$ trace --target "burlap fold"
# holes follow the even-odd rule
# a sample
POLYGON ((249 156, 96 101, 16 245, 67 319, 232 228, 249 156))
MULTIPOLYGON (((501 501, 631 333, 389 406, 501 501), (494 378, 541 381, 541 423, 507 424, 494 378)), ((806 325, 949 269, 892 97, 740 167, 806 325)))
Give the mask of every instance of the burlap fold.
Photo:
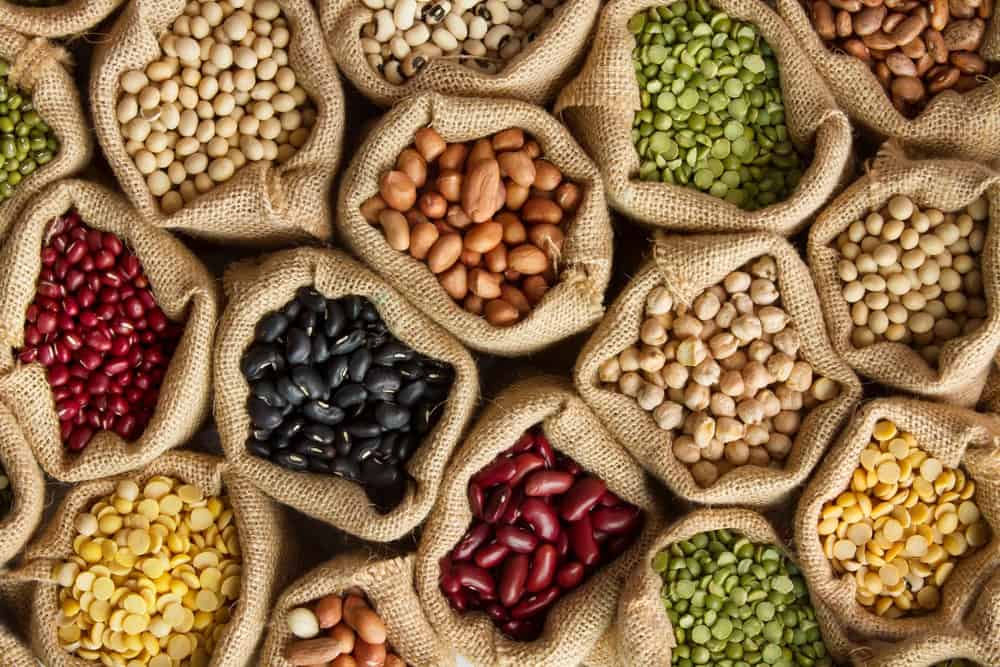
POLYGON ((595 323, 603 312, 602 300, 610 275, 612 256, 612 232, 599 172, 562 125, 540 108, 519 101, 479 98, 458 98, 429 93, 405 99, 381 119, 354 158, 342 182, 338 203, 337 227, 346 245, 428 316, 474 350, 505 356, 518 356, 538 351, 595 323), (424 263, 391 248, 379 228, 368 223, 360 213, 359 205, 379 191, 379 176, 392 168, 399 153, 412 143, 415 130, 430 125, 448 142, 474 140, 511 127, 520 127, 535 137, 542 149, 542 154, 582 188, 582 202, 565 229, 566 237, 560 258, 558 281, 524 319, 510 327, 492 327, 484 317, 467 312, 447 294, 424 263))
MULTIPOLYGON (((831 51, 819 38, 801 0, 775 0, 776 10, 798 42, 802 50, 818 71, 841 106, 853 120, 871 130, 882 138, 898 138, 907 146, 938 155, 956 155, 974 159, 993 159, 1000 151, 1000 77, 981 77, 981 85, 966 94, 948 90, 936 96, 919 115, 908 119, 893 106, 889 96, 867 64, 841 50, 831 51)), ((980 54, 987 61, 1000 61, 1000 20, 986 21, 986 34, 980 54)))
POLYGON ((810 229, 808 248, 809 261, 834 349, 860 374, 894 388, 965 406, 975 405, 983 388, 991 361, 1000 345, 1000 267, 1000 237, 992 225, 988 226, 984 247, 980 255, 983 288, 987 305, 987 314, 982 325, 974 331, 944 343, 936 369, 931 367, 920 354, 906 344, 884 341, 862 349, 853 347, 850 336, 854 327, 848 305, 842 294, 843 285, 837 272, 837 264, 841 256, 835 245, 837 236, 855 221, 864 218, 867 212, 883 207, 893 195, 908 195, 919 207, 935 207, 945 211, 959 210, 985 193, 990 203, 990 220, 1000 220, 1000 174, 979 163, 951 160, 910 160, 892 143, 881 149, 868 174, 857 180, 824 210, 810 229))
POLYGON ((28 443, 13 414, 4 406, 0 404, 0 464, 9 480, 14 502, 5 516, 0 516, 0 565, 12 560, 28 541, 41 521, 45 502, 45 480, 28 443))
POLYGON ((982 410, 994 413, 1000 413, 1000 358, 1000 353, 992 361, 985 386, 979 400, 979 405, 982 410))
POLYGON ((123 0, 70 0, 58 5, 46 7, 35 7, 18 4, 5 0, 0 5, 0 24, 23 34, 52 38, 77 36, 94 28, 105 18, 111 14, 123 0))
POLYGON ((477 403, 479 384, 477 369, 471 356, 456 340, 424 316, 375 275, 339 251, 304 248, 270 254, 258 262, 242 264, 226 276, 226 292, 230 300, 221 321, 215 352, 215 416, 222 445, 233 468, 280 502, 352 534, 371 541, 386 542, 400 538, 422 523, 434 503, 447 461, 462 434, 477 403), (400 505, 388 514, 379 514, 359 484, 333 475, 291 471, 249 453, 244 446, 252 428, 246 405, 249 387, 240 370, 240 358, 253 339, 255 325, 266 313, 280 308, 293 299, 299 286, 312 285, 330 299, 355 294, 372 300, 391 332, 402 342, 429 357, 451 364, 455 371, 454 384, 438 423, 427 435, 405 467, 412 480, 400 505))
POLYGON ((877 399, 863 406, 826 457, 800 499, 795 517, 795 542, 799 563, 813 593, 836 614, 843 626, 866 640, 899 641, 907 637, 942 633, 950 635, 961 632, 961 620, 969 611, 977 593, 1000 562, 1000 453, 996 445, 1000 432, 1000 417, 982 414, 953 406, 903 398, 877 399), (852 574, 837 576, 823 551, 817 528, 822 507, 850 487, 852 474, 859 465, 859 457, 872 438, 872 430, 876 422, 884 419, 894 422, 899 430, 913 433, 919 447, 948 467, 961 467, 976 486, 974 500, 994 533, 990 543, 957 560, 956 567, 942 588, 940 607, 932 613, 895 619, 880 617, 855 601, 856 581, 852 574))
POLYGON ((751 212, 691 187, 638 180, 640 160, 631 137, 634 114, 641 109, 640 91, 636 81, 632 55, 636 40, 626 25, 633 15, 664 4, 663 0, 612 0, 603 10, 590 53, 580 75, 562 91, 556 103, 556 113, 562 115, 601 171, 611 206, 632 218, 654 226, 683 231, 766 231, 789 235, 799 230, 832 196, 852 167, 852 140, 850 124, 778 15, 764 3, 757 0, 716 0, 713 5, 733 17, 756 25, 777 57, 789 136, 798 150, 812 153, 796 191, 782 202, 751 212))
POLYGON ((613 440, 567 382, 548 376, 521 381, 500 394, 482 415, 450 465, 440 495, 424 531, 417 553, 416 584, 423 608, 434 630, 473 664, 501 667, 564 667, 581 664, 611 627, 618 595, 628 573, 662 524, 663 510, 641 468, 613 440), (516 442, 525 431, 540 423, 553 448, 574 459, 584 469, 604 480, 611 491, 645 511, 645 528, 632 547, 554 605, 548 615, 542 635, 536 641, 520 642, 506 638, 484 613, 460 614, 452 609, 439 587, 440 560, 462 537, 473 519, 467 499, 467 487, 471 477, 516 442))
POLYGON ((54 181, 75 174, 90 162, 93 151, 93 143, 71 70, 70 56, 65 50, 41 38, 29 38, 11 30, 13 24, 7 21, 4 14, 15 10, 38 11, 14 6, 4 0, 0 0, 0 57, 11 65, 7 78, 10 85, 30 93, 34 105, 39 115, 51 128, 61 145, 51 161, 41 166, 14 188, 13 196, 0 204, 0 236, 4 235, 16 220, 18 214, 33 195, 54 181))
POLYGON ((433 58, 418 74, 399 85, 392 84, 368 63, 361 46, 361 29, 375 13, 356 0, 318 0, 319 12, 327 47, 336 63, 360 92, 380 106, 387 107, 418 93, 429 91, 452 95, 518 99, 541 105, 547 104, 567 82, 576 70, 588 46, 588 37, 597 19, 601 4, 600 0, 564 0, 547 26, 496 74, 489 74, 463 64, 453 57, 433 58))
POLYGON ((230 179, 196 198, 172 215, 164 215, 131 157, 125 152, 125 142, 116 117, 116 104, 121 93, 120 76, 129 69, 141 69, 162 55, 157 38, 184 10, 187 0, 137 0, 129 3, 116 22, 108 38, 95 49, 91 72, 90 93, 97 138, 122 188, 143 219, 155 226, 177 230, 209 241, 272 245, 315 238, 328 241, 332 233, 329 191, 341 154, 344 125, 344 98, 336 68, 324 46, 318 19, 309 0, 278 0, 278 4, 290 23, 291 40, 287 50, 299 84, 306 90, 317 109, 316 122, 305 145, 286 163, 249 162, 230 179))
MULTIPOLYGON (((676 645, 672 626, 661 599, 662 577, 652 569, 652 560, 657 554, 675 543, 684 541, 704 532, 725 529, 736 531, 755 543, 774 545, 794 560, 794 555, 764 517, 752 511, 734 508, 730 509, 701 509, 689 514, 662 532, 649 544, 629 576, 621 593, 614 631, 614 639, 619 648, 620 667, 668 667, 671 663, 673 649, 676 645)), ((846 658, 841 644, 829 640, 841 632, 828 614, 821 614, 817 608, 817 619, 829 653, 838 660, 846 658)), ((817 607, 817 596, 813 595, 812 604, 817 607)))
POLYGON ((31 614, 31 603, 32 583, 21 581, 4 573, 0 573, 0 655, 3 659, 5 667, 38 667, 39 663, 34 657, 28 645, 23 639, 26 635, 31 614))
POLYGON ((292 637, 286 622, 288 612, 294 608, 312 603, 329 594, 341 594, 355 586, 363 591, 372 607, 381 617, 386 626, 388 647, 413 667, 449 667, 455 664, 450 648, 437 637, 422 613, 414 586, 414 555, 393 557, 365 550, 343 554, 314 568, 286 589, 276 604, 270 619, 260 664, 270 667, 291 667, 285 656, 285 649, 292 637))
POLYGON ((13 413, 40 466, 53 477, 70 482, 99 478, 142 467, 171 448, 184 444, 198 429, 209 411, 211 348, 219 307, 217 289, 208 271, 184 245, 167 232, 143 224, 122 198, 95 184, 77 180, 65 180, 54 183, 29 203, 0 251, 0 372, 0 401, 13 413), (74 208, 89 227, 116 234, 140 259, 158 304, 171 321, 183 322, 184 331, 163 380, 155 413, 139 439, 128 443, 111 431, 99 431, 80 454, 69 453, 61 442, 59 423, 44 367, 36 363, 23 365, 15 354, 24 344, 25 313, 35 296, 42 252, 51 221, 74 208))
POLYGON ((805 481, 862 396, 859 379, 835 353, 824 330, 818 300, 811 283, 809 272, 793 247, 780 236, 763 233, 723 235, 669 236, 658 232, 652 247, 651 256, 608 310, 607 314, 581 351, 574 370, 575 384, 581 395, 619 442, 649 471, 680 496, 693 502, 708 504, 737 504, 757 507, 774 505, 787 499, 790 493, 805 481), (638 341, 647 295, 654 287, 664 285, 671 291, 675 304, 691 304, 698 294, 723 280, 728 273, 763 255, 771 255, 778 265, 777 284, 782 303, 801 342, 801 354, 819 374, 839 382, 840 395, 812 409, 804 419, 783 468, 775 469, 746 465, 729 472, 708 488, 698 486, 686 465, 677 460, 672 453, 673 434, 658 428, 651 414, 640 407, 635 399, 604 385, 598 376, 599 365, 638 341))

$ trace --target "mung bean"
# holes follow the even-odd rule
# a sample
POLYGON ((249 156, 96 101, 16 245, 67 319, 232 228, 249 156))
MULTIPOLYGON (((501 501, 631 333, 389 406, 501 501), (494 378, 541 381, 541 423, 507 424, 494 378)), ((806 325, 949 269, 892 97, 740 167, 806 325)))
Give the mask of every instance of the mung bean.
POLYGON ((30 94, 9 85, 7 78, 10 66, 7 61, 0 59, 0 204, 11 197, 16 187, 39 168, 52 160, 59 148, 59 142, 53 131, 40 116, 35 108, 30 94))

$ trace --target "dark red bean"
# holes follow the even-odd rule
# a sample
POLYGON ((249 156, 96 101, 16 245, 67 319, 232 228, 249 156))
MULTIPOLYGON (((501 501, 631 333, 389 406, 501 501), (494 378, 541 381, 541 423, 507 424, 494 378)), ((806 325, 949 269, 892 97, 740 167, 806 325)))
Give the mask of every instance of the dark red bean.
POLYGON ((481 594, 493 595, 495 589, 495 585, 493 579, 487 570, 468 563, 460 563, 453 566, 453 573, 463 587, 471 589, 481 594))
POLYGON ((80 426, 72 431, 69 437, 67 445, 70 451, 80 451, 84 448, 91 438, 93 434, 93 430, 85 426, 80 426))
POLYGON ((559 557, 556 547, 551 544, 543 544, 536 550, 533 557, 529 574, 525 584, 526 590, 531 593, 538 593, 550 586, 555 575, 559 557))
POLYGON ((636 538, 636 530, 626 534, 616 536, 609 540, 605 548, 606 555, 610 560, 625 552, 634 542, 636 538))
POLYGON ((476 565, 485 569, 491 569, 501 564, 506 556, 510 553, 510 549, 504 545, 494 543, 480 547, 474 556, 473 560, 476 565))
POLYGON ((536 535, 540 538, 547 541, 555 541, 558 537, 560 532, 559 519, 552 507, 538 498, 526 498, 521 505, 522 518, 529 524, 536 535))
POLYGON ((545 463, 540 455, 528 452, 519 455, 513 459, 516 469, 516 474, 509 483, 512 486, 518 486, 525 477, 534 471, 544 467, 545 463))
POLYGON ((496 538, 497 542, 508 547, 513 551, 520 553, 532 553, 535 549, 538 543, 538 538, 528 531, 512 526, 503 525, 496 529, 496 538))
POLYGON ((599 507, 590 514, 595 529, 607 533, 616 535, 627 532, 632 528, 639 519, 640 515, 639 509, 634 506, 621 506, 617 507, 599 507))
POLYGON ((557 598, 562 594, 558 587, 554 586, 546 590, 529 596, 516 605, 510 610, 510 614, 513 619, 519 620, 532 617, 542 612, 555 602, 557 598))
POLYGON ((545 496, 558 495, 566 492, 572 487, 574 479, 572 475, 561 471, 546 470, 534 472, 526 478, 524 487, 526 496, 545 496))
POLYGON ((463 590, 459 589, 458 591, 448 594, 449 602, 454 609, 460 612, 464 612, 470 608, 470 596, 463 590))
POLYGON ((502 604, 496 603, 492 603, 485 606, 484 609, 485 613, 496 623, 503 623, 509 620, 509 615, 506 609, 502 604))
POLYGON ((475 482, 485 488, 501 484, 509 483, 517 471, 512 459, 505 458, 496 461, 485 468, 473 478, 475 482))
POLYGON ((495 523, 500 520, 507 508, 511 499, 513 492, 511 486, 504 484, 494 489, 489 496, 483 511, 483 519, 488 523, 495 523))
POLYGON ((464 561, 469 560, 478 549, 489 540, 492 534, 492 528, 487 524, 483 523, 479 523, 468 531, 452 552, 453 559, 457 561, 464 561))
POLYGON ((509 525, 514 524, 521 516, 521 506, 523 499, 523 494, 522 487, 517 487, 513 492, 512 496, 503 515, 500 520, 501 523, 509 525))
POLYGON ((579 585, 582 581, 586 571, 583 564, 575 561, 563 564, 556 576, 556 583, 562 588, 567 590, 572 589, 579 585))
POLYGON ((499 602, 509 608, 518 603, 525 591, 525 584, 528 576, 531 559, 526 554, 516 553, 506 559, 499 581, 499 602))
POLYGON ((606 485, 603 481, 593 477, 584 477, 575 482, 562 499, 560 506, 560 513, 563 519, 570 522, 580 521, 597 503, 606 490, 606 485))
POLYGON ((537 638, 541 633, 542 628, 541 624, 534 622, 534 619, 523 619, 521 620, 510 620, 500 626, 502 631, 513 639, 520 641, 531 641, 537 638))
POLYGON ((470 509, 475 518, 482 519, 483 515, 483 510, 485 502, 485 494, 483 488, 473 480, 468 485, 467 493, 470 509))
POLYGON ((551 468, 555 466, 555 455, 552 446, 546 437, 542 434, 538 434, 535 439, 535 449, 545 462, 546 468, 551 468))
POLYGON ((556 545, 560 560, 562 560, 566 558, 569 552, 569 537, 567 531, 562 530, 555 544, 556 545))
POLYGON ((593 526, 589 515, 585 515, 582 519, 570 523, 567 531, 571 550, 582 563, 587 566, 593 565, 600 559, 600 549, 594 538, 593 526))
POLYGON ((606 507, 614 507, 623 504, 623 501, 615 494, 608 489, 601 497, 597 504, 606 507))

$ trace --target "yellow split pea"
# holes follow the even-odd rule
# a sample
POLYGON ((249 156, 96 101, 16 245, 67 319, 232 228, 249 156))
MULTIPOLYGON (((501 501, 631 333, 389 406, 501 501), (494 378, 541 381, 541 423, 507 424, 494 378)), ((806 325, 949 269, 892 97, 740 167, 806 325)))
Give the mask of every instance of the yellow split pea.
POLYGON ((850 488, 822 507, 818 529, 826 556, 832 561, 836 573, 852 573, 857 583, 856 599, 862 605, 873 609, 878 615, 893 618, 933 610, 940 604, 941 590, 959 558, 988 543, 992 533, 974 501, 975 483, 960 469, 952 469, 919 448, 913 434, 899 431, 893 422, 883 419, 873 427, 873 439, 859 456, 860 465, 853 473, 850 488))
POLYGON ((53 576, 59 586, 60 617, 57 634, 62 648, 78 657, 107 665, 162 667, 206 667, 226 626, 240 591, 242 561, 237 532, 227 497, 206 497, 200 488, 157 475, 141 486, 131 479, 118 482, 114 493, 75 518, 74 555, 54 569, 53 576))

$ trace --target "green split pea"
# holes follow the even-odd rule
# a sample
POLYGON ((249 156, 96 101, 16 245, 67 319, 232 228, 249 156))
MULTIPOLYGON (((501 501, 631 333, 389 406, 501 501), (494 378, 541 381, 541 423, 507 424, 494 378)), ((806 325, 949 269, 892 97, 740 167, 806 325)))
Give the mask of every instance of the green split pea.
POLYGON ((713 9, 706 0, 690 0, 650 9, 632 17, 627 26, 637 41, 632 57, 641 94, 642 110, 636 113, 631 134, 641 160, 639 176, 642 180, 685 185, 722 198, 746 210, 755 210, 782 201, 793 191, 802 175, 803 163, 788 135, 776 58, 753 25, 731 19, 727 14, 713 9))
POLYGON ((721 667, 777 666, 782 667, 831 667, 833 663, 826 650, 804 580, 796 566, 773 545, 751 543, 746 537, 728 529, 698 534, 686 541, 673 544, 654 558, 652 567, 664 580, 661 596, 675 635, 672 665, 679 667, 710 665, 721 667))
POLYGON ((0 58, 0 204, 10 198, 18 185, 40 167, 53 159, 59 148, 59 142, 53 131, 39 115, 35 109, 30 95, 9 85, 7 79, 9 64, 0 58))

